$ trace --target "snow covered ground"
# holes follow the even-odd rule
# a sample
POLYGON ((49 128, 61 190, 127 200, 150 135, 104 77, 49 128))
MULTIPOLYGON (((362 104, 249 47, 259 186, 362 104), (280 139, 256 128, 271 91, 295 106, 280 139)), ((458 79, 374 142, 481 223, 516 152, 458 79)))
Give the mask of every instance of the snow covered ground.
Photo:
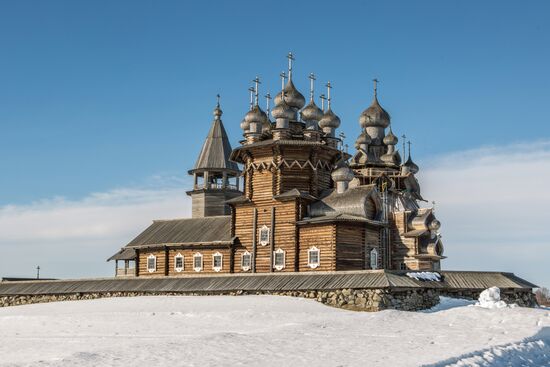
POLYGON ((467 301, 444 299, 442 304, 427 312, 386 311, 374 313, 347 311, 328 307, 312 300, 277 296, 212 296, 208 297, 156 297, 116 298, 19 306, 0 309, 0 366, 273 366, 422 366, 550 366, 550 311, 545 309, 510 308, 490 309, 473 306, 467 301))

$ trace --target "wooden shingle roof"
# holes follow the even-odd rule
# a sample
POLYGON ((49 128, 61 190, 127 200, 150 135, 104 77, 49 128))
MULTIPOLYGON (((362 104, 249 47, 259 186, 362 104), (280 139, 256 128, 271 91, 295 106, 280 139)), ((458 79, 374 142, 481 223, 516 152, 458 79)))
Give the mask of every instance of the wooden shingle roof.
POLYGON ((531 289, 537 286, 510 273, 496 272, 441 271, 443 282, 415 280, 406 276, 405 272, 377 270, 365 271, 324 272, 308 273, 241 274, 237 275, 197 275, 151 278, 113 278, 47 281, 6 282, 0 283, 0 296, 7 295, 63 294, 92 292, 97 293, 120 292, 222 292, 243 291, 247 292, 262 291, 288 291, 354 289, 366 289, 389 288, 396 289, 437 288, 451 291, 464 289, 480 291, 494 286, 504 289, 531 289))
POLYGON ((230 161, 230 157, 232 150, 229 140, 221 119, 215 119, 213 122, 194 167, 189 173, 199 170, 228 170, 236 172, 239 172, 239 168, 236 162, 230 161))
POLYGON ((129 243, 126 247, 139 247, 157 245, 182 244, 230 243, 232 242, 231 233, 231 216, 212 216, 212 217, 165 220, 156 220, 146 229, 129 243))

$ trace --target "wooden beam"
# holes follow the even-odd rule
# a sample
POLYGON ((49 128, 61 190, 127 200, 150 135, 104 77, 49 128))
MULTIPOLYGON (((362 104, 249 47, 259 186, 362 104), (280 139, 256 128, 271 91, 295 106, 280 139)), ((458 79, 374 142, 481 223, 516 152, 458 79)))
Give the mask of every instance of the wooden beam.
POLYGON ((271 220, 270 241, 270 272, 274 272, 273 263, 274 260, 273 257, 275 245, 274 243, 275 239, 274 232, 275 234, 275 211, 276 209, 273 205, 271 208, 271 220))
POLYGON ((253 213, 253 225, 252 232, 253 230, 252 237, 252 264, 251 269, 252 273, 256 273, 256 256, 257 236, 257 220, 258 212, 257 208, 254 208, 253 213))
POLYGON ((165 258, 164 271, 164 275, 167 276, 169 275, 169 251, 167 246, 165 246, 165 258))

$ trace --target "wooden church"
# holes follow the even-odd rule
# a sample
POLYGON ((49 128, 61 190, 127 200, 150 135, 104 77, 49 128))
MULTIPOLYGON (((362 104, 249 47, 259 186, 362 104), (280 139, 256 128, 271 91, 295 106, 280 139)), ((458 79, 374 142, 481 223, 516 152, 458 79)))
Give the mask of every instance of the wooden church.
POLYGON ((376 82, 372 104, 361 113, 359 119, 361 131, 356 140, 354 155, 346 153, 337 131, 341 121, 332 109, 329 82, 326 96, 321 95, 321 108, 314 101, 314 76, 310 75, 309 103, 293 84, 292 64, 294 59, 290 53, 288 73, 281 73, 282 88, 274 99, 275 107, 270 112, 268 99, 265 113, 258 104, 258 77, 251 92, 250 108, 241 123, 244 138, 236 149, 232 149, 223 124, 219 99, 214 111, 214 120, 195 165, 188 173, 194 177, 193 189, 186 193, 192 198, 192 218, 153 221, 151 225, 108 260, 115 260, 117 276, 151 277, 225 273, 313 272, 380 269, 438 271, 443 257, 443 247, 439 233, 440 223, 435 217, 433 209, 419 206, 423 200, 415 174, 420 170, 409 155, 404 163, 398 149, 398 139, 392 131, 390 117, 378 101, 376 82))

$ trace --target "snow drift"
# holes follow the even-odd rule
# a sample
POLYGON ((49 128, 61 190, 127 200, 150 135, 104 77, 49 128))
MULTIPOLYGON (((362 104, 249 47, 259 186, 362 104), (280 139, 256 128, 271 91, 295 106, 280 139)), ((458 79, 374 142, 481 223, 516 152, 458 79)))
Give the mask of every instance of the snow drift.
MULTIPOLYGON (((375 313, 357 312, 328 307, 312 300, 277 296, 211 296, 197 297, 175 296, 115 298, 27 305, 0 309, 0 366, 116 366, 142 365, 169 366, 302 366, 307 365, 330 366, 412 366, 427 365, 442 366, 464 360, 474 361, 492 353, 496 364, 477 364, 500 366, 498 354, 519 356, 525 360, 524 366, 545 366, 550 352, 548 336, 541 331, 550 329, 550 312, 542 309, 520 308, 484 309, 480 307, 465 307, 465 300, 444 299, 438 310, 422 313, 389 310, 375 313), (535 335, 537 339, 524 340, 535 335)), ((476 365, 460 362, 462 366, 476 365)))

